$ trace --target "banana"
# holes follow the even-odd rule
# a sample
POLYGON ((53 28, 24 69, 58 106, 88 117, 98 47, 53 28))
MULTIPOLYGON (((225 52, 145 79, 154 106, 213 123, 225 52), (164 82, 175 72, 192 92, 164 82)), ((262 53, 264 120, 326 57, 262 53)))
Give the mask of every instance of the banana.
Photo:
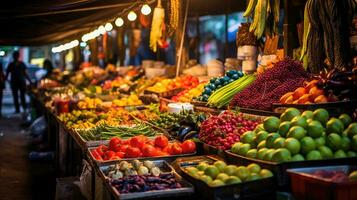
POLYGON ((258 0, 250 0, 246 10, 243 14, 244 17, 248 17, 251 16, 256 6, 258 0))

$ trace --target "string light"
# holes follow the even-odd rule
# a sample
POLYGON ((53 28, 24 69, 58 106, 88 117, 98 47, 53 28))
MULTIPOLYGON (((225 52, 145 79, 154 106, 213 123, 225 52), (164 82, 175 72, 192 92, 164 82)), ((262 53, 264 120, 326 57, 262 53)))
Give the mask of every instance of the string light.
POLYGON ((124 20, 120 17, 115 20, 115 25, 118 27, 120 27, 124 25, 124 20))
POLYGON ((105 30, 108 32, 112 30, 113 29, 113 25, 110 23, 106 23, 105 26, 105 30))
POLYGON ((128 15, 129 16, 127 16, 129 21, 135 21, 137 18, 137 16, 135 12, 134 11, 130 11, 128 15))
POLYGON ((103 35, 103 33, 104 35, 106 31, 104 26, 102 25, 100 26, 99 26, 97 30, 98 30, 99 34, 103 35))
POLYGON ((141 13, 144 15, 149 15, 151 13, 151 9, 149 5, 148 4, 144 4, 141 9, 141 13))
POLYGON ((53 53, 57 53, 73 48, 79 45, 79 41, 78 40, 74 40, 70 42, 56 47, 53 47, 52 50, 53 53))

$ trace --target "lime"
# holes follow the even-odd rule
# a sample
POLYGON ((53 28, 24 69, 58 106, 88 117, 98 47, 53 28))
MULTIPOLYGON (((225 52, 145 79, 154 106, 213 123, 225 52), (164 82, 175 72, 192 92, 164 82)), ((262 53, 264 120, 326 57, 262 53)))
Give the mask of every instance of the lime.
POLYGON ((246 132, 242 135, 241 136, 241 142, 246 143, 248 143, 252 145, 254 142, 254 137, 257 135, 252 131, 248 131, 246 132))
POLYGON ((252 173, 247 177, 246 181, 252 181, 261 179, 260 175, 256 173, 252 173))
POLYGON ((341 114, 339 117, 339 121, 340 119, 344 125, 344 127, 348 127, 349 125, 352 121, 351 117, 349 115, 345 114, 341 114))
POLYGON ((264 157, 268 149, 266 148, 261 148, 263 149, 259 149, 257 154, 257 158, 261 160, 263 160, 264 157))
POLYGON ((235 176, 237 176, 242 180, 244 181, 250 174, 249 170, 245 167, 243 166, 239 166, 236 171, 235 176))
POLYGON ((340 134, 342 133, 344 129, 344 125, 343 125, 342 121, 336 118, 331 118, 326 124, 326 132, 329 133, 335 133, 340 134))
POLYGON ((207 167, 204 171, 205 175, 207 175, 211 177, 213 179, 215 179, 220 172, 215 166, 211 165, 207 167))
POLYGON ((187 167, 186 170, 188 174, 194 177, 195 177, 199 170, 195 167, 187 167))
POLYGON ((298 154, 294 155, 291 159, 291 161, 304 161, 305 160, 304 156, 301 155, 301 154, 298 154))
POLYGON ((303 128, 299 126, 295 126, 291 127, 287 135, 288 138, 290 138, 293 137, 291 138, 302 139, 306 134, 306 130, 303 128))
POLYGON ((236 176, 231 176, 227 179, 226 179, 225 183, 228 184, 237 184, 242 182, 241 179, 236 176))
POLYGON ((315 138, 315 142, 316 148, 321 147, 319 146, 324 146, 326 144, 326 140, 325 137, 318 137, 320 138, 315 138))
POLYGON ((216 161, 215 163, 214 161, 214 165, 221 173, 227 165, 224 161, 216 161))
POLYGON ((349 175, 348 178, 351 180, 357 180, 357 170, 354 170, 356 171, 352 171, 349 175))
POLYGON ((329 147, 325 146, 322 146, 318 148, 319 151, 323 159, 330 159, 334 157, 334 155, 332 151, 329 147))
POLYGON ((233 165, 228 165, 224 168, 223 172, 230 176, 234 175, 235 174, 237 170, 237 166, 233 165))
POLYGON ((248 169, 250 173, 259 173, 261 169, 261 168, 258 164, 254 163, 252 163, 248 165, 247 168, 248 169))
POLYGON ((355 122, 356 123, 351 123, 346 130, 347 134, 350 138, 355 137, 353 136, 357 135, 357 123, 355 122))
POLYGON ((276 117, 273 116, 265 118, 263 122, 264 128, 267 132, 274 132, 278 130, 280 123, 280 119, 276 117))
POLYGON ((206 183, 206 184, 210 184, 213 180, 210 176, 206 175, 204 175, 200 177, 200 180, 206 183))
POLYGON ((231 151, 234 153, 238 154, 239 150, 243 144, 242 142, 238 142, 236 143, 231 147, 231 151))
POLYGON ((205 169, 209 166, 206 162, 202 162, 198 164, 196 168, 200 171, 205 171, 205 169))
POLYGON ((341 136, 335 133, 332 133, 328 135, 327 140, 326 142, 329 147, 334 150, 339 150, 341 146, 342 140, 341 136))
POLYGON ((329 114, 327 110, 325 109, 320 108, 320 109, 315 110, 313 113, 313 119, 321 122, 321 124, 326 125, 324 124, 328 121, 329 117, 329 114))
POLYGON ((313 112, 309 110, 304 111, 301 115, 301 116, 306 118, 307 119, 312 119, 313 117, 313 112))
POLYGON ((268 178, 273 176, 273 174, 270 170, 266 169, 262 169, 258 174, 259 174, 261 178, 268 178))
POLYGON ((247 152, 246 156, 250 158, 256 158, 257 154, 257 149, 251 149, 247 152))
POLYGON ((353 150, 357 151, 357 135, 354 135, 352 138, 351 142, 351 146, 353 150))
POLYGON ((305 117, 299 116, 294 117, 291 121, 291 126, 299 126, 305 128, 307 127, 307 122, 305 117))
POLYGON ((261 131, 264 131, 264 125, 263 124, 259 124, 254 130, 255 133, 257 133, 261 131))
POLYGON ((272 161, 280 163, 281 162, 286 162, 291 160, 291 154, 289 150, 285 148, 280 148, 276 150, 275 149, 275 153, 274 151, 272 158, 272 161))
POLYGON ((345 150, 343 151, 348 151, 350 148, 351 140, 346 136, 342 136, 341 138, 341 142, 340 149, 345 150))
POLYGON ((285 138, 280 137, 278 138, 277 138, 274 142, 273 148, 278 149, 278 148, 282 148, 284 146, 285 138))
POLYGON ((311 151, 316 149, 316 145, 314 139, 308 136, 307 136, 301 139, 301 151, 303 154, 307 154, 311 151))
POLYGON ((291 154, 294 154, 292 155, 299 153, 301 148, 301 144, 300 144, 299 140, 298 140, 294 138, 287 138, 284 143, 283 146, 285 148, 289 150, 291 154))
POLYGON ((241 145, 240 149, 238 150, 238 154, 244 156, 245 156, 250 149, 251 147, 251 145, 246 143, 246 144, 241 145))
POLYGON ((272 159, 272 157, 275 151, 275 149, 268 149, 266 152, 265 156, 262 158, 267 161, 271 161, 272 159))
POLYGON ((342 150, 337 150, 334 154, 334 158, 346 158, 347 157, 346 153, 342 150))
POLYGON ((322 136, 324 131, 324 127, 322 125, 319 121, 314 120, 309 123, 308 124, 306 130, 307 130, 307 134, 312 137, 315 138, 321 137, 322 136))
POLYGON ((311 118, 309 119, 307 119, 307 123, 309 123, 313 121, 315 121, 311 118))
POLYGON ((217 179, 218 179, 224 182, 229 178, 229 175, 228 175, 224 173, 219 173, 216 178, 217 179))
POLYGON ((274 146, 274 141, 281 136, 277 133, 270 133, 266 139, 266 147, 269 148, 273 148, 274 146))
POLYGON ((313 150, 309 152, 306 157, 307 160, 321 160, 322 158, 322 156, 320 152, 316 150, 313 150))
POLYGON ((265 131, 259 131, 254 139, 254 141, 257 145, 258 144, 262 141, 266 139, 269 133, 265 131))
POLYGON ((357 153, 353 151, 348 151, 347 154, 348 157, 357 157, 357 153))
POLYGON ((279 133, 281 137, 285 137, 289 130, 291 126, 291 122, 287 121, 285 121, 281 123, 278 130, 278 135, 279 133))
POLYGON ((222 181, 218 179, 217 179, 213 181, 208 184, 210 187, 217 187, 225 185, 226 184, 222 181))
POLYGON ((280 118, 282 122, 283 121, 290 121, 295 117, 300 115, 301 114, 299 110, 295 108, 288 108, 288 110, 287 108, 283 114, 282 114, 280 118))
POLYGON ((260 142, 257 147, 258 150, 266 147, 266 141, 264 140, 260 142))

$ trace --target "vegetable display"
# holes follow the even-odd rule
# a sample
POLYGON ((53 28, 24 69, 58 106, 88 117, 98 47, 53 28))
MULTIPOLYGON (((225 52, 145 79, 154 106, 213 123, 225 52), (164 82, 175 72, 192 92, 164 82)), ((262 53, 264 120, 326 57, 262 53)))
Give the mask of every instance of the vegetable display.
POLYGON ((294 108, 288 108, 279 118, 275 117, 271 117, 265 118, 262 124, 263 128, 258 128, 254 131, 245 132, 241 137, 241 141, 233 145, 231 149, 232 152, 247 157, 276 162, 286 162, 310 160, 332 159, 336 158, 357 157, 357 122, 352 123, 351 117, 346 114, 339 115, 339 118, 329 117, 329 113, 324 109, 319 109, 312 111, 305 111, 302 113, 298 110, 294 108))
POLYGON ((299 87, 303 86, 304 81, 309 78, 308 74, 305 71, 299 62, 287 58, 282 61, 277 62, 273 68, 268 69, 261 74, 259 74, 254 82, 240 92, 236 94, 232 101, 230 103, 231 106, 237 106, 247 108, 266 110, 271 110, 272 103, 278 103, 280 98, 286 93, 294 90, 299 87))
POLYGON ((104 172, 106 176, 110 178, 117 179, 123 178, 124 176, 141 175, 147 175, 158 176, 162 173, 159 167, 155 165, 154 161, 146 160, 142 162, 138 160, 134 160, 132 161, 122 161, 114 165, 110 165, 104 172))

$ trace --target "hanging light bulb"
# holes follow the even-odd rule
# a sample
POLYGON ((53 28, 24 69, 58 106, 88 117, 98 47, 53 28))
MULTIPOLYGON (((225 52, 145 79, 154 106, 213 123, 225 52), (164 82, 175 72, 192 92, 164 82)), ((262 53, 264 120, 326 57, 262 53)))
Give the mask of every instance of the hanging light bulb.
POLYGON ((124 20, 120 17, 115 20, 115 25, 118 27, 120 27, 124 25, 124 20))
POLYGON ((100 26, 99 26, 98 30, 97 28, 98 32, 102 35, 105 34, 106 31, 104 26, 102 25, 100 26))
POLYGON ((141 13, 144 15, 149 15, 151 13, 151 9, 149 5, 148 4, 144 4, 141 9, 141 13))
POLYGON ((105 30, 108 32, 112 30, 113 29, 113 25, 110 23, 106 23, 105 26, 105 30))
POLYGON ((129 16, 127 16, 129 21, 135 21, 137 17, 136 13, 134 11, 130 11, 128 15, 129 16))
POLYGON ((88 34, 84 34, 81 39, 83 42, 87 42, 89 39, 88 34))

